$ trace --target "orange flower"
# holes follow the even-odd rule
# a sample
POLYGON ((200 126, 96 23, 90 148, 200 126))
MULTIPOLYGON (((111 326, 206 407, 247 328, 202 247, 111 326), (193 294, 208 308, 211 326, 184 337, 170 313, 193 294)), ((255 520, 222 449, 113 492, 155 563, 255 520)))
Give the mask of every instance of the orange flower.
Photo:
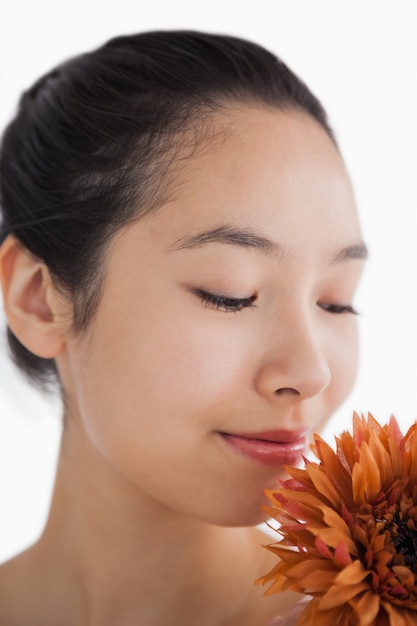
POLYGON ((410 626, 417 624, 417 424, 412 425, 405 436, 401 434, 396 420, 392 417, 388 425, 382 426, 370 415, 366 418, 353 414, 353 435, 345 431, 337 438, 335 451, 319 436, 315 434, 312 450, 320 463, 306 461, 304 469, 286 468, 290 479, 280 482, 280 488, 266 492, 274 505, 265 509, 270 516, 279 522, 280 541, 267 547, 280 558, 273 570, 258 580, 257 584, 271 584, 265 595, 290 589, 312 597, 298 620, 297 626, 410 626))

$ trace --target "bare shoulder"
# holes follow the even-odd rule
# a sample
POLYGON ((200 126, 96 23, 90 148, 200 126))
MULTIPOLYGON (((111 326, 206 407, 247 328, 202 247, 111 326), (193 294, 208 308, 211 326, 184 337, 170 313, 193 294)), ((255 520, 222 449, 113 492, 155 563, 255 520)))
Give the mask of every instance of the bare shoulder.
POLYGON ((25 602, 25 595, 22 591, 22 577, 24 562, 23 554, 13 558, 0 566, 0 625, 17 626, 22 617, 21 604, 25 602))
POLYGON ((39 583, 42 578, 42 572, 34 573, 32 562, 32 549, 30 548, 0 566, 0 626, 42 626, 42 618, 38 609, 39 600, 37 596, 40 587, 39 583))

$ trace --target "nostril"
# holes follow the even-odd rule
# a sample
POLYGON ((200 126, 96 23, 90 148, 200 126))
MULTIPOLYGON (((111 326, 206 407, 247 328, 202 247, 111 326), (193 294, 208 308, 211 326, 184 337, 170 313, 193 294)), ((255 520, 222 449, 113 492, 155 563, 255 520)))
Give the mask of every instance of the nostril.
POLYGON ((282 388, 275 390, 275 395, 279 396, 286 395, 291 395, 296 396, 300 395, 300 392, 293 388, 285 387, 283 388, 282 388))

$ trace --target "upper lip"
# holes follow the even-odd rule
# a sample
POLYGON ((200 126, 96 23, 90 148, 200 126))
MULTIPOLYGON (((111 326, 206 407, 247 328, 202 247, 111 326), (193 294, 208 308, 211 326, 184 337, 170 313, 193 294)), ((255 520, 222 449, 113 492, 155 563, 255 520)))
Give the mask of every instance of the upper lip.
POLYGON ((289 443, 297 441, 307 436, 308 430, 296 430, 278 429, 276 430, 271 430, 258 432, 242 433, 225 433, 231 436, 249 439, 260 440, 278 443, 289 443))

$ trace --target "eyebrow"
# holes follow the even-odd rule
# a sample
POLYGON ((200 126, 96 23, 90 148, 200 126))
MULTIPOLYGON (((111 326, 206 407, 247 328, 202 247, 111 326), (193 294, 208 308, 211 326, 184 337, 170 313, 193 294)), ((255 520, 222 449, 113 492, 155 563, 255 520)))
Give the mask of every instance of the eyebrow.
MULTIPOLYGON (((252 249, 257 250, 267 256, 277 256, 282 257, 286 256, 287 251, 285 247, 278 243, 260 235, 248 229, 242 229, 229 225, 224 225, 184 238, 177 240, 171 250, 191 249, 200 247, 210 243, 221 243, 248 249, 252 249)), ((336 263, 347 260, 356 259, 366 259, 368 256, 368 251, 366 245, 362 242, 338 250, 331 258, 331 263, 336 263)))
POLYGON ((332 257, 331 262, 336 263, 341 261, 353 259, 364 260, 368 258, 368 250, 366 246, 363 242, 344 248, 340 250, 332 257))
POLYGON ((254 232, 247 229, 238 229, 230 225, 223 225, 177 241, 172 249, 177 250, 191 248, 196 248, 211 243, 220 243, 257 250, 268 256, 283 256, 286 250, 279 244, 259 235, 254 232))

